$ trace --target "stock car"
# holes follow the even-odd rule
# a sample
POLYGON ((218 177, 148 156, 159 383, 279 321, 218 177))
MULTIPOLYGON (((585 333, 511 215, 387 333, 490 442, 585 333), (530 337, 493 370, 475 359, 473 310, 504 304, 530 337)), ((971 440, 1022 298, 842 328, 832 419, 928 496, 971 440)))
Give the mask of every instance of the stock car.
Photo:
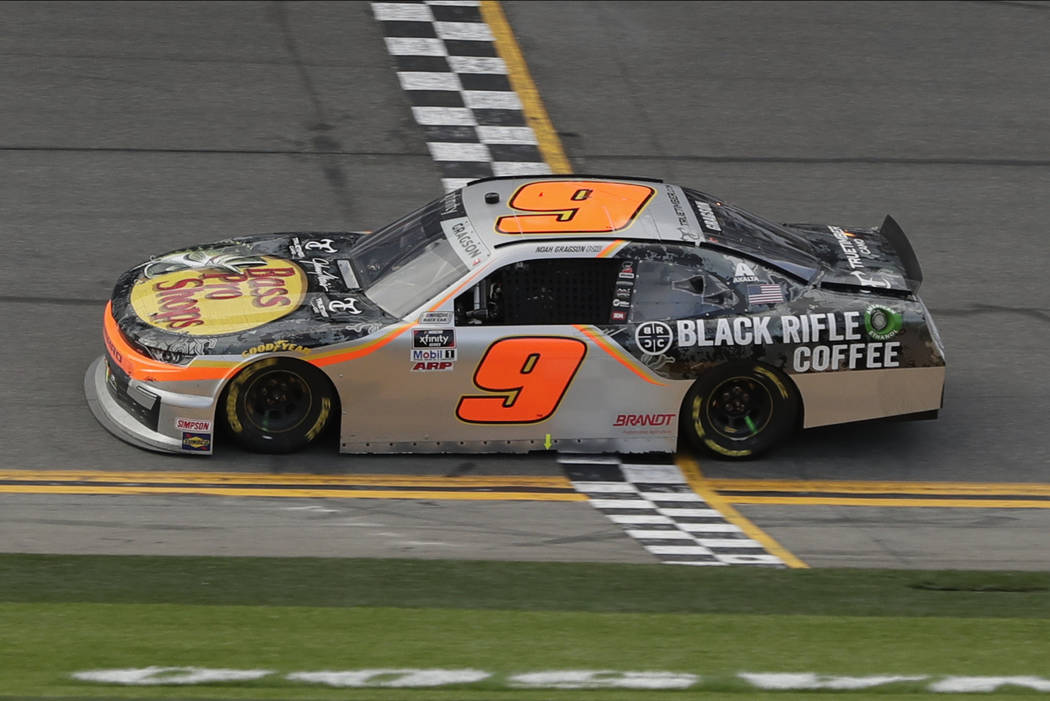
POLYGON ((299 232, 235 238, 158 255, 121 275, 102 318, 105 353, 90 366, 84 382, 88 402, 97 419, 116 436, 139 447, 175 453, 211 454, 218 434, 254 451, 284 453, 300 449, 337 421, 340 453, 582 452, 674 452, 680 436, 727 459, 758 455, 796 429, 887 417, 932 418, 941 409, 945 374, 943 347, 930 315, 917 293, 923 277, 915 253, 897 223, 888 216, 878 228, 774 223, 694 189, 644 178, 562 175, 484 178, 447 194, 373 233, 299 232))

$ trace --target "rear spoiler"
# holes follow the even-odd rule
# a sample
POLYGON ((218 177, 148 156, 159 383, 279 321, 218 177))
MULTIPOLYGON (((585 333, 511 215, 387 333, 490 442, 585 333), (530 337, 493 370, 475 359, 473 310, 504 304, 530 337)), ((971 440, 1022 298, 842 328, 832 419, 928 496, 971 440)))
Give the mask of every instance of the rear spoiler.
POLYGON ((904 275, 912 292, 917 292, 923 280, 923 276, 920 265, 911 245, 900 226, 891 216, 887 215, 880 227, 879 234, 892 246, 900 260, 904 275))

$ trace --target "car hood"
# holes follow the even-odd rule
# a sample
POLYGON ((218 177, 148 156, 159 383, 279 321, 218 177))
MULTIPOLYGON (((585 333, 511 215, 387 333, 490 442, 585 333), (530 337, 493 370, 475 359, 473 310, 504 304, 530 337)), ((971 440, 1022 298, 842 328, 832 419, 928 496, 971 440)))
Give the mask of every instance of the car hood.
POLYGON ((369 300, 361 291, 346 252, 364 234, 349 232, 303 232, 240 237, 159 254, 121 275, 112 294, 112 312, 124 337, 141 352, 164 362, 184 363, 199 355, 249 355, 257 352, 281 350, 300 351, 359 338, 397 321, 369 300))

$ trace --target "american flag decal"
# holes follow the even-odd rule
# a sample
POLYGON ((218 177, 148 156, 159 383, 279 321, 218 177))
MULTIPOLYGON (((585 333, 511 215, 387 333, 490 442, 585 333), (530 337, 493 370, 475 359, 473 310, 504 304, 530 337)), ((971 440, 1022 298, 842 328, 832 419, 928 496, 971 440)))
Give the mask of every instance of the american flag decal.
POLYGON ((775 304, 782 303, 784 299, 780 286, 777 284, 752 284, 748 286, 748 300, 749 304, 775 304))

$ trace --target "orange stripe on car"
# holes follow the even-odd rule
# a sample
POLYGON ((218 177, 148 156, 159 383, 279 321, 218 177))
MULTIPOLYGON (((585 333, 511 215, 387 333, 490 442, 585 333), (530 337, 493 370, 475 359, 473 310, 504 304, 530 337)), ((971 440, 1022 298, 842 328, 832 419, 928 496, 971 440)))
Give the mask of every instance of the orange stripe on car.
POLYGON ((203 361, 202 363, 185 366, 167 363, 150 358, 142 354, 130 345, 121 332, 112 312, 112 303, 108 302, 104 314, 103 336, 108 355, 128 376, 141 381, 172 381, 215 380, 227 378, 239 363, 227 361, 203 361))
POLYGON ((573 325, 596 345, 612 357, 629 370, 647 383, 663 387, 666 383, 654 379, 646 372, 639 368, 634 360, 617 347, 608 342, 604 335, 597 333, 592 329, 582 325, 573 325))
POLYGON ((604 248, 602 251, 598 253, 596 257, 603 258, 610 257, 619 247, 626 242, 623 240, 616 240, 604 248))
POLYGON ((314 366, 321 367, 365 356, 384 346, 406 331, 416 326, 417 322, 412 322, 405 325, 396 327, 382 336, 362 345, 347 349, 342 349, 314 355, 307 359, 314 366))

